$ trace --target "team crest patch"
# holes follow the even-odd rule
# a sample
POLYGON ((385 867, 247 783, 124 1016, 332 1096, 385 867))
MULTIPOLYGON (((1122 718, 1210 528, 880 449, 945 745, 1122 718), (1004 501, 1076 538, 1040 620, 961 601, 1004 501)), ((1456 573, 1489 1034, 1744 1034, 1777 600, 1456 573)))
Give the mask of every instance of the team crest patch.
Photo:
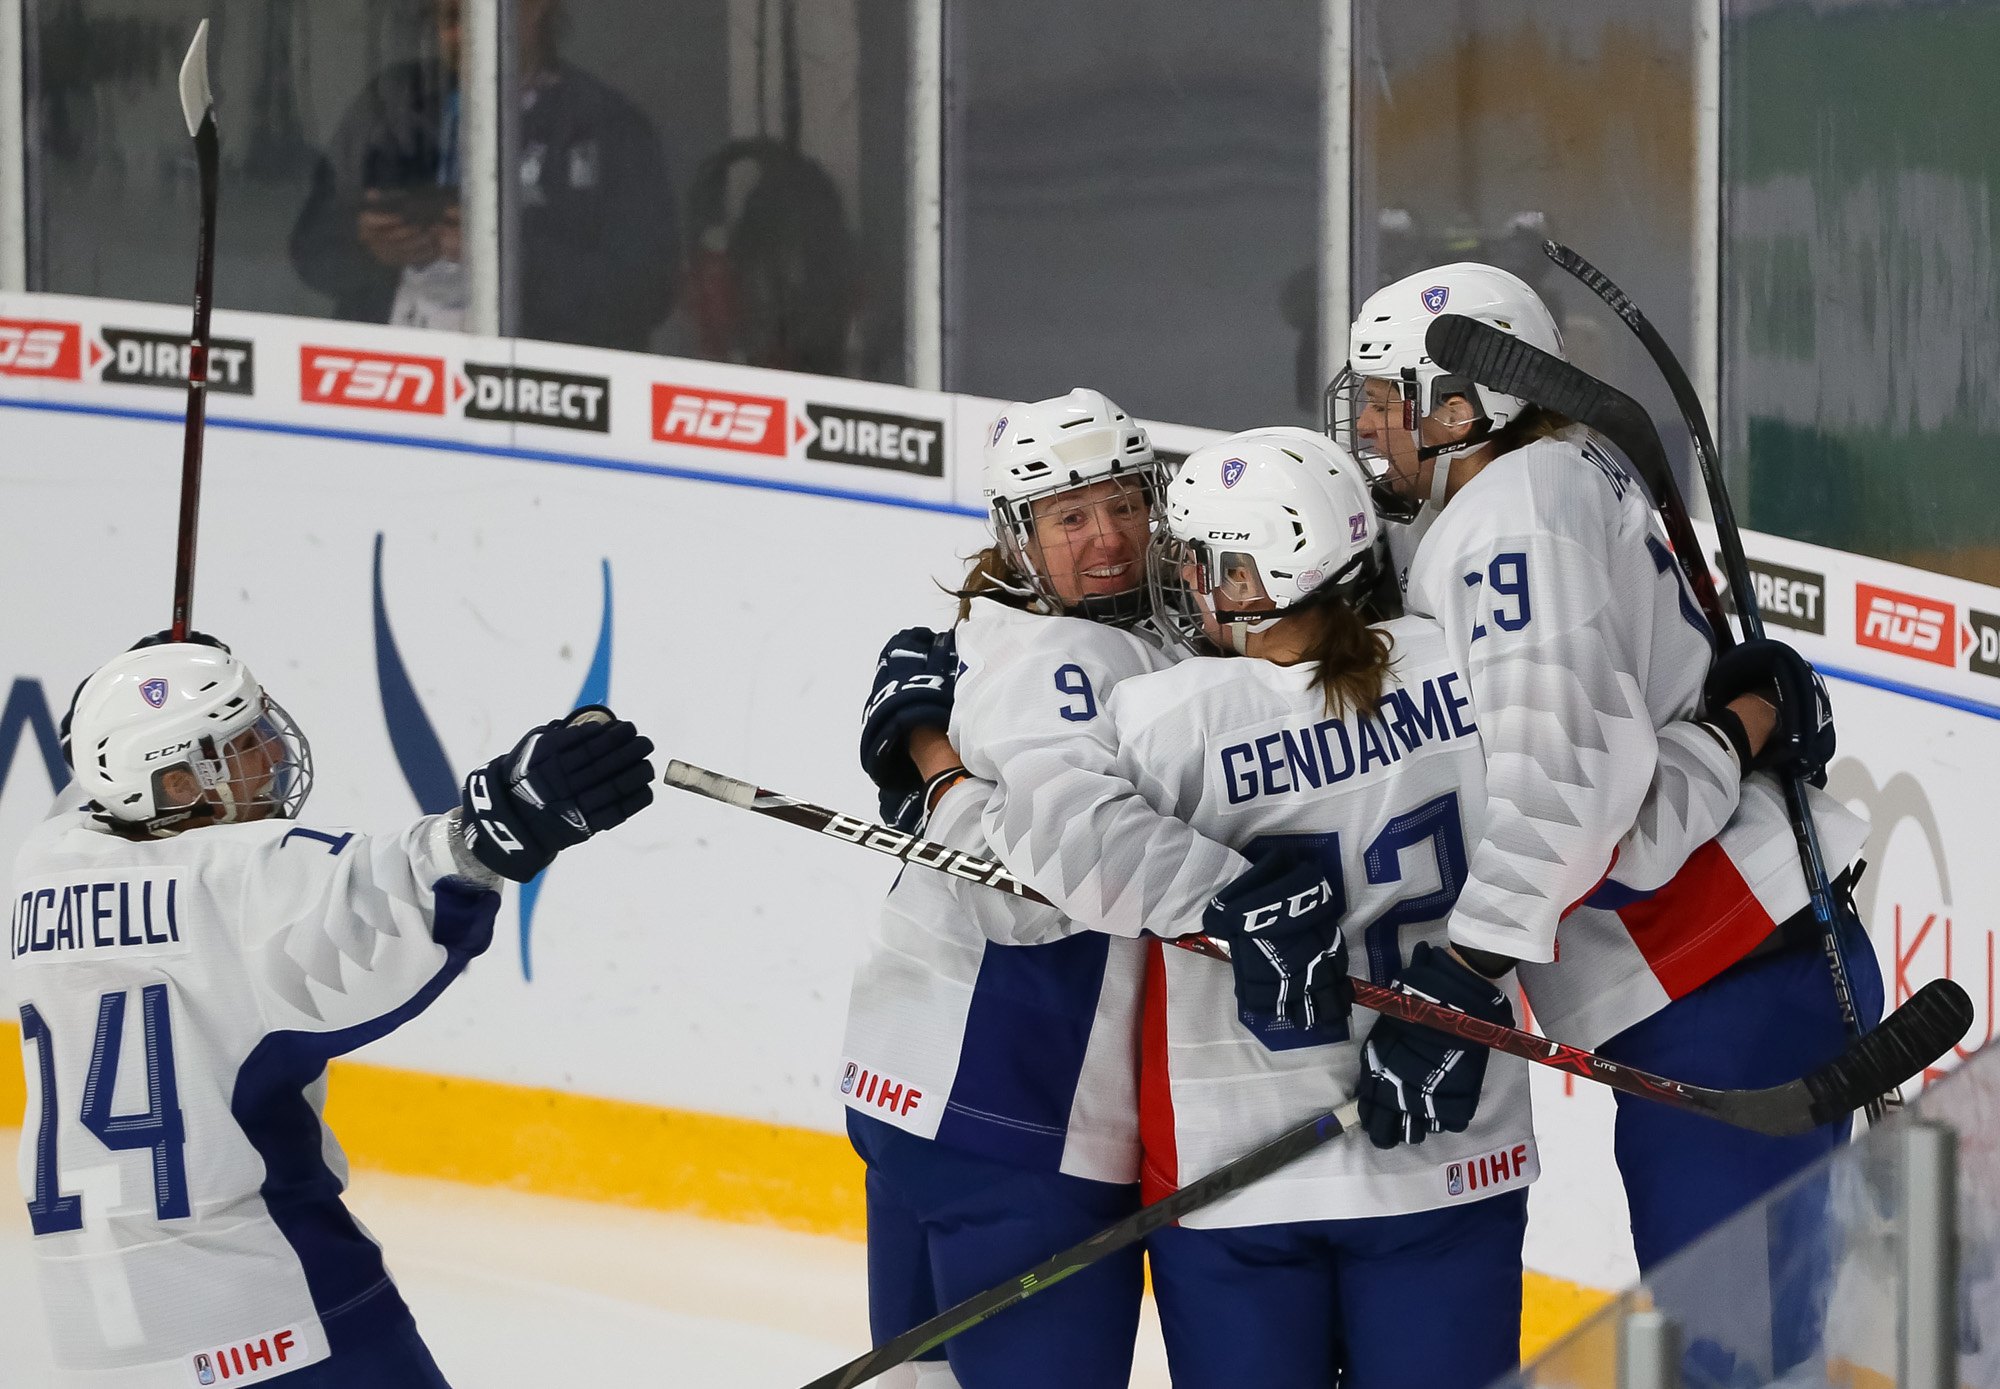
POLYGON ((1003 416, 997 420, 994 426, 990 445, 997 445, 1004 434, 1008 424, 1008 417, 1003 416))
POLYGON ((1448 286, 1439 285, 1425 289, 1420 296, 1427 310, 1434 314, 1441 312, 1445 306, 1450 292, 1448 286))
POLYGON ((1239 458, 1232 458, 1223 462, 1221 470, 1221 478, 1225 488, 1233 488, 1240 480, 1247 468, 1246 462, 1239 458))
POLYGON ((161 708, 166 700, 168 689, 168 681, 163 678, 155 678, 145 681, 140 688, 140 692, 148 704, 155 709, 161 708))

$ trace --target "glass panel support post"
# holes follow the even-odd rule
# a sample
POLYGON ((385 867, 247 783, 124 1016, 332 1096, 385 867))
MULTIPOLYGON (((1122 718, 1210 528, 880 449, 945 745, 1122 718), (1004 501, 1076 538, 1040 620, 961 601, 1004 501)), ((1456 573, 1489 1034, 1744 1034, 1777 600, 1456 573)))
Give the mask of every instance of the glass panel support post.
POLYGON ((1320 343, 1319 360, 1321 386, 1330 381, 1347 359, 1349 342, 1353 187, 1353 0, 1321 0, 1322 133, 1320 238, 1318 263, 1320 343))
POLYGON ((1957 1133, 1949 1124, 1919 1120, 1908 1123, 1901 1136, 1902 1206, 1901 1295, 1897 1383, 1900 1389, 1957 1389, 1958 1361, 1957 1133))
POLYGON ((909 0, 909 109, 907 123, 907 175, 908 221, 906 381, 911 387, 934 391, 943 389, 944 331, 943 225, 942 221, 945 42, 944 0, 909 0))
MULTIPOLYGON (((1695 135, 1693 273, 1693 386, 1721 449, 1724 444, 1719 406, 1721 330, 1720 314, 1721 252, 1721 105, 1723 0, 1694 0, 1695 135)), ((1690 488, 1693 514, 1701 520, 1713 519, 1705 487, 1690 488)))
POLYGON ((501 107, 503 55, 502 0, 467 0, 464 11, 465 34, 461 75, 460 168, 464 250, 468 285, 466 329, 477 336, 494 337, 502 333, 502 150, 501 107))
POLYGON ((24 94, 25 52, 24 8, 22 0, 0 0, 0 292, 20 293, 26 290, 26 155, 24 94))
POLYGON ((1664 1313, 1652 1310, 1633 1311, 1625 1317, 1620 1329, 1618 1352, 1618 1389, 1680 1389, 1681 1332, 1678 1323, 1664 1313))

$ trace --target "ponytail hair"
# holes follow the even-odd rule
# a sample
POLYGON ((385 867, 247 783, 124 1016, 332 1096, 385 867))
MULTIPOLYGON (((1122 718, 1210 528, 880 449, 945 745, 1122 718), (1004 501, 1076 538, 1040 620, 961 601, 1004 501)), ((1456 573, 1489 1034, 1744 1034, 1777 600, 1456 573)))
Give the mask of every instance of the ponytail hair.
POLYGON ((1350 709, 1360 712, 1374 709, 1394 664, 1394 641, 1386 631, 1368 624, 1363 615, 1341 594, 1330 591, 1305 611, 1315 619, 1313 634, 1299 660, 1316 664, 1312 685, 1324 693, 1328 714, 1337 716, 1350 709))
POLYGON ((962 622, 969 617, 974 597, 986 597, 1015 608, 1027 609, 1034 603, 1034 595, 1027 581, 1016 572, 1002 544, 994 543, 972 557, 971 566, 960 588, 944 590, 960 600, 957 621, 962 622))
POLYGON ((1542 406, 1529 404, 1523 411, 1499 430, 1492 438, 1496 456, 1517 450, 1541 439, 1555 437, 1572 426, 1572 421, 1566 416, 1542 406))

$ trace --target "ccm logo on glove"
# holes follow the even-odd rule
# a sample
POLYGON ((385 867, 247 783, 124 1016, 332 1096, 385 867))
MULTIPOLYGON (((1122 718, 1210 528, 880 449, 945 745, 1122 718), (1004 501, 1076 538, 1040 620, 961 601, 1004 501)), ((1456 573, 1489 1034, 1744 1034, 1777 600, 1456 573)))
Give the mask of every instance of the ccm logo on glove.
MULTIPOLYGON (((1280 920, 1307 917, 1324 905, 1335 901, 1332 885, 1323 878, 1316 886, 1287 897, 1282 901, 1264 904, 1245 913, 1242 928, 1245 934, 1255 933, 1277 924, 1280 920)), ((1218 897, 1214 904, 1220 909, 1224 905, 1218 897)))

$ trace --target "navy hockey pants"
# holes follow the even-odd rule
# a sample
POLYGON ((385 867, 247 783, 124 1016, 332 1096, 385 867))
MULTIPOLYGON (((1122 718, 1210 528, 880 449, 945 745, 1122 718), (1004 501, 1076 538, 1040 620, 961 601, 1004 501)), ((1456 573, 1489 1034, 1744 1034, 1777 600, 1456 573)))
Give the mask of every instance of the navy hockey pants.
MULTIPOLYGON (((1291 1389, 1429 1389, 1484 1385, 1516 1368, 1519 1353, 1527 1192, 1519 1190, 1465 1205, 1406 1215, 1214 1229, 1167 1228, 1149 1239, 1154 1287, 1175 1389, 1239 1389, 1248 1384, 1291 1389)), ((1366 1142, 1359 1134, 1337 1141, 1366 1142)))
MULTIPOLYGON (((868 1264, 871 1334, 877 1346, 965 1298, 1007 1280, 1137 1210, 1138 1186, 1098 1182, 994 1162, 924 1139, 850 1110, 849 1138, 867 1164, 868 1264)), ((1141 1249, 1135 1244, 950 1340, 926 1359, 947 1358, 962 1389, 1099 1389, 1129 1381, 1143 1285, 1141 1249)))
MULTIPOLYGON (((1608 1058, 1678 1080, 1715 1088, 1761 1088, 1795 1080, 1842 1053, 1848 1045, 1826 962, 1817 945, 1801 944, 1738 965, 1603 1044, 1599 1051, 1608 1058)), ((1621 1093, 1616 1098, 1615 1153, 1627 1194, 1639 1267, 1648 1270, 1721 1221, 1848 1140, 1851 1119, 1790 1138, 1771 1138, 1621 1093)), ((1864 938, 1847 952, 1858 1009, 1868 1027, 1881 1018, 1884 988, 1878 962, 1864 938)))
MULTIPOLYGON (((1825 959, 1817 944, 1801 944, 1739 964, 1604 1044, 1602 1055, 1666 1076, 1714 1088, 1761 1088, 1797 1079, 1840 1054, 1848 1045, 1825 959)), ((1772 1138, 1621 1093, 1617 1097, 1615 1155, 1626 1190, 1638 1263, 1648 1273, 1703 1234, 1848 1141, 1851 1118, 1794 1137, 1772 1138)), ((1832 1251, 1825 1246, 1824 1184, 1811 1184, 1771 1208, 1758 1230, 1745 1230, 1743 1248, 1718 1262, 1742 1274, 1743 1255, 1761 1247, 1768 1263, 1749 1275, 1764 1286, 1739 1291, 1731 1300, 1747 1307, 1769 1299, 1771 1371, 1779 1374, 1804 1360, 1817 1342, 1832 1269, 1832 1251)), ((1882 1016, 1883 979, 1873 950, 1863 936, 1849 945, 1847 956, 1860 1017, 1871 1027, 1882 1016)), ((1714 1280, 1720 1267, 1691 1275, 1714 1280)))

